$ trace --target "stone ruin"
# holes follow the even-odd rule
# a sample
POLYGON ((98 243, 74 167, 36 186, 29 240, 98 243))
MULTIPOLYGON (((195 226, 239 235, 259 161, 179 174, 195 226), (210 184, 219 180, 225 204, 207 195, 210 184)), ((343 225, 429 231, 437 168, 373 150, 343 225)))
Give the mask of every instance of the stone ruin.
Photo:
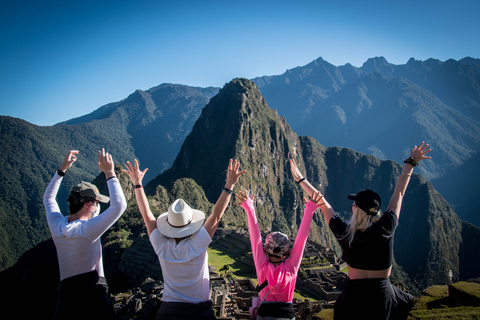
MULTIPOLYGON (((163 283, 159 280, 154 280, 161 272, 157 258, 146 237, 139 237, 122 259, 120 267, 131 274, 133 283, 141 283, 138 287, 127 292, 115 295, 115 310, 117 319, 155 319, 156 312, 161 304, 161 298, 163 291, 163 283)), ((297 286, 312 295, 317 297, 318 301, 301 301, 297 299, 292 300, 299 319, 315 319, 314 314, 325 308, 332 308, 335 300, 341 292, 341 286, 347 274, 339 271, 346 267, 345 263, 338 260, 334 252, 315 243, 307 241, 302 263, 303 272, 297 279, 297 286)), ((229 279, 222 277, 210 266, 211 297, 216 316, 218 320, 249 319, 249 309, 253 297, 257 295, 255 283, 250 279, 229 279)), ((247 272, 255 271, 252 257, 248 231, 242 228, 234 229, 218 229, 213 240, 212 245, 237 254, 242 257, 241 261, 253 268, 247 272)))

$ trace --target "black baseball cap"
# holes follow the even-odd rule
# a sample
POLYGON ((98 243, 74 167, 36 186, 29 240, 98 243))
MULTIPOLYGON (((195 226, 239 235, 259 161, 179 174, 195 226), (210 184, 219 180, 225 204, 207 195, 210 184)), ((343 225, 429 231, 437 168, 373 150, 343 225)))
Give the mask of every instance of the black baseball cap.
POLYGON ((366 190, 361 191, 356 194, 349 194, 347 199, 354 200, 356 205, 361 209, 367 213, 367 215, 376 215, 380 209, 381 203, 381 199, 379 195, 375 192, 369 189, 364 189, 366 190))

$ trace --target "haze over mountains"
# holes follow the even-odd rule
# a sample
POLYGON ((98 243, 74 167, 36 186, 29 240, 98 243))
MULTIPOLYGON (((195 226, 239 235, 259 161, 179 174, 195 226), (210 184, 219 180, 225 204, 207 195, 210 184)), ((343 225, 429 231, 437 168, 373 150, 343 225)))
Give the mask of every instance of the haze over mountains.
MULTIPOLYGON (((175 183, 193 187, 202 199, 197 205, 207 207, 216 200, 224 179, 223 171, 230 157, 236 157, 250 173, 241 184, 256 193, 261 226, 265 230, 274 229, 294 233, 302 215, 301 192, 289 177, 288 158, 295 155, 309 179, 321 187, 337 212, 344 214, 350 210, 344 195, 368 187, 378 191, 386 204, 400 169, 400 164, 380 159, 392 159, 401 163, 415 143, 425 140, 433 145, 432 160, 415 169, 434 182, 449 178, 447 189, 455 185, 459 202, 468 193, 459 191, 458 187, 467 186, 473 191, 478 187, 478 170, 471 171, 461 170, 475 168, 479 145, 478 107, 479 59, 450 60, 444 63, 434 60, 422 62, 410 60, 407 67, 389 65, 384 59, 376 58, 368 61, 361 69, 349 65, 336 67, 320 59, 306 66, 289 70, 283 75, 253 79, 256 84, 245 79, 235 79, 219 92, 219 88, 193 88, 181 85, 164 84, 146 91, 138 90, 124 100, 103 106, 91 114, 49 127, 39 127, 19 119, 0 117, 0 137, 2 141, 0 180, 0 239, 3 245, 0 252, 0 270, 11 267, 21 254, 49 237, 41 197, 46 185, 69 149, 79 149, 81 153, 78 160, 65 178, 58 199, 65 209, 66 192, 79 180, 92 181, 99 173, 96 163, 96 151, 104 146, 119 164, 138 157, 142 167, 149 167, 147 191, 154 197, 170 200, 165 194, 174 193, 175 183), (438 80, 444 69, 444 77, 451 78, 455 75, 470 85, 459 97, 451 97, 456 90, 440 89, 438 83, 448 88, 450 79, 438 80), (408 70, 429 85, 429 90, 402 76, 400 70, 408 70), (384 73, 368 73, 370 64, 384 73), (304 131, 311 131, 312 135, 298 136, 304 131), (351 146, 350 142, 359 144, 358 149, 351 146), (444 94, 440 99, 434 91, 444 94)), ((461 221, 448 204, 429 182, 416 174, 408 190, 396 242, 396 261, 419 286, 447 281, 449 269, 458 277, 471 272, 473 240, 462 244, 461 239, 471 239, 478 228, 471 226, 468 237, 463 235, 461 221), (459 249, 465 260, 459 262, 459 249)), ((311 238, 331 247, 336 245, 319 214, 315 219, 316 227, 311 230, 311 238)), ((225 217, 225 224, 232 226, 245 220, 242 211, 233 207, 225 217)), ((461 219, 475 222, 467 209, 461 219)))
POLYGON ((360 69, 348 64, 337 68, 320 58, 305 66, 289 70, 278 76, 259 77, 254 79, 267 102, 283 116, 298 134, 314 137, 323 145, 348 147, 361 152, 375 155, 383 159, 390 159, 400 162, 407 156, 411 147, 421 139, 429 142, 434 150, 434 160, 421 165, 418 169, 442 193, 462 219, 480 226, 480 218, 472 204, 470 195, 479 193, 480 170, 475 168, 480 148, 480 59, 465 58, 459 61, 451 60, 443 62, 433 59, 422 61, 411 59, 404 65, 391 65, 382 57, 368 59, 360 69), (463 172, 468 172, 468 178, 460 180, 463 172), (455 177, 448 174, 455 170, 455 177))

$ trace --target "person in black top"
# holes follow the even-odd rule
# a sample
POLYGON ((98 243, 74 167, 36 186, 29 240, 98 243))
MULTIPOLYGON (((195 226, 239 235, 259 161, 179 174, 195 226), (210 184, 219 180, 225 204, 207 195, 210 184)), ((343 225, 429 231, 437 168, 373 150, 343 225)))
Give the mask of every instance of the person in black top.
MULTIPOLYGON (((425 155, 432 150, 423 141, 419 146, 415 146, 406 160, 401 174, 397 181, 392 197, 384 214, 380 212, 381 200, 378 194, 371 190, 367 189, 348 196, 349 200, 353 200, 351 221, 347 224, 338 217, 330 205, 323 196, 318 200, 318 204, 330 228, 342 247, 342 258, 349 266, 348 276, 341 293, 335 303, 334 312, 334 319, 406 319, 413 305, 413 296, 398 289, 390 283, 389 278, 392 268, 394 234, 397 226, 404 194, 408 185, 414 167, 422 160, 432 158, 425 155)), ((311 195, 317 191, 303 176, 296 166, 295 162, 291 160, 295 180, 300 183, 304 191, 311 195)))

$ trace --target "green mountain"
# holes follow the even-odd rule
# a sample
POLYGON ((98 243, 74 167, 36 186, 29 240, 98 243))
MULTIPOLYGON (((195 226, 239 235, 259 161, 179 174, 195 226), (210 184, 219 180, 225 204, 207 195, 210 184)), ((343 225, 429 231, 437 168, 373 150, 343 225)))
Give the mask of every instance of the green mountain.
MULTIPOLYGON (((149 182, 145 189, 153 196, 158 185, 169 186, 180 178, 192 178, 202 188, 210 202, 215 202, 224 181, 224 168, 229 158, 237 158, 248 172, 239 184, 238 189, 247 189, 256 194, 257 209, 261 227, 264 231, 279 230, 294 235, 302 215, 302 192, 290 176, 288 161, 289 157, 295 157, 299 165, 307 174, 308 179, 321 189, 335 210, 342 216, 348 216, 351 203, 345 198, 348 194, 366 188, 377 190, 382 197, 385 209, 397 178, 401 171, 401 166, 394 161, 384 160, 345 148, 334 147, 326 148, 310 137, 298 136, 278 113, 270 108, 253 82, 245 79, 235 79, 224 87, 206 106, 180 151, 171 169, 149 182)), ((414 174, 405 198, 400 224, 396 235, 395 252, 396 261, 420 287, 436 283, 447 283, 450 269, 455 277, 459 276, 458 252, 461 239, 461 221, 447 203, 428 181, 420 175, 414 174)), ((311 237, 326 246, 337 247, 322 217, 319 213, 314 220, 311 237)), ((245 220, 243 212, 237 208, 231 208, 225 218, 225 224, 234 224, 245 220)))
POLYGON ((67 204, 65 200, 71 187, 79 181, 92 181, 99 173, 97 165, 97 151, 104 147, 111 153, 118 164, 137 157, 142 159, 142 166, 148 166, 151 170, 145 180, 151 179, 170 166, 182 144, 206 103, 219 90, 214 88, 194 88, 181 85, 164 84, 146 91, 137 91, 124 100, 104 106, 88 115, 53 126, 41 127, 16 118, 0 116, 0 139, 1 143, 0 164, 0 239, 2 243, 0 250, 0 270, 12 266, 23 253, 49 237, 42 200, 43 193, 48 183, 69 150, 74 149, 80 150, 78 160, 65 178, 58 195, 59 205, 67 213, 67 204))
MULTIPOLYGON (((145 187, 154 215, 164 212, 175 198, 183 198, 193 207, 204 210, 208 215, 225 182, 226 166, 230 158, 236 158, 247 171, 238 184, 235 191, 246 189, 256 194, 255 203, 260 226, 263 231, 282 231, 294 237, 303 215, 303 191, 291 178, 288 160, 293 156, 308 179, 321 190, 340 216, 348 219, 351 203, 345 196, 365 188, 376 190, 383 200, 384 211, 402 167, 394 161, 381 159, 346 148, 324 146, 312 137, 297 135, 277 112, 269 107, 255 84, 248 79, 234 79, 218 92, 203 109, 198 119, 182 145, 172 167, 151 180, 145 187)), ((470 264, 472 252, 475 252, 479 229, 471 224, 464 225, 443 198, 423 176, 414 173, 406 193, 395 243, 395 274, 407 274, 402 283, 410 283, 417 291, 434 284, 445 284, 450 281, 449 273, 453 274, 454 280, 459 279, 464 271, 469 277, 476 268, 470 264)), ((145 277, 159 269, 146 269, 145 258, 156 266, 156 258, 144 236, 145 229, 133 196, 133 187, 118 165, 116 169, 129 204, 126 212, 102 239, 106 274, 112 289, 121 288, 131 273, 142 273, 145 277), (127 264, 127 255, 134 264, 127 264)), ((33 172, 25 180, 41 175, 46 184, 65 153, 54 148, 56 142, 66 149, 61 135, 82 136, 76 126, 94 126, 90 122, 42 128, 31 125, 23 121, 4 117, 1 129, 9 123, 12 141, 27 141, 18 148, 31 144, 28 153, 21 157, 11 151, 3 164, 14 163, 11 171, 2 170, 3 177, 13 179, 12 183, 19 185, 18 175, 12 175, 13 169, 23 172, 26 166, 33 172), (49 166, 40 165, 40 160, 27 162, 28 157, 51 158, 49 166)), ((56 283, 44 284, 55 271, 52 265, 54 254, 51 241, 46 241, 25 253, 18 263, 0 273, 0 279, 7 287, 16 289, 8 294, 23 301, 32 287, 43 290, 54 287, 56 283)), ((310 232, 310 238, 339 252, 338 244, 327 227, 321 212, 316 212, 310 232)), ((19 222, 3 220, 22 231, 25 239, 47 233, 42 209, 38 208, 37 215, 32 215, 29 230, 25 227, 26 216, 18 216, 19 222)), ((232 202, 222 221, 222 227, 246 226, 245 212, 232 202)), ((80 178, 87 159, 79 159, 66 177, 80 178)), ((37 204, 33 197, 28 201, 40 207, 44 187, 36 186, 39 190, 29 193, 39 198, 37 204)), ((104 193, 105 183, 103 174, 91 178, 104 193)), ((2 205, 2 215, 7 207, 2 205)))
POLYGON ((471 176, 471 164, 480 152, 480 81, 479 59, 466 58, 458 61, 450 60, 443 62, 433 59, 422 61, 411 59, 404 65, 392 65, 382 57, 370 58, 360 69, 348 64, 336 67, 320 58, 306 65, 288 70, 282 75, 260 77, 253 79, 270 106, 279 112, 297 133, 315 138, 323 145, 346 147, 384 159, 394 159, 400 162, 407 156, 412 146, 423 139, 430 143, 436 155, 431 162, 423 164, 418 169, 453 206, 462 219, 480 226, 474 203, 463 193, 459 191, 458 186, 466 187, 477 195, 480 191, 480 181, 477 175, 471 176), (458 174, 452 176, 452 169, 458 174))

